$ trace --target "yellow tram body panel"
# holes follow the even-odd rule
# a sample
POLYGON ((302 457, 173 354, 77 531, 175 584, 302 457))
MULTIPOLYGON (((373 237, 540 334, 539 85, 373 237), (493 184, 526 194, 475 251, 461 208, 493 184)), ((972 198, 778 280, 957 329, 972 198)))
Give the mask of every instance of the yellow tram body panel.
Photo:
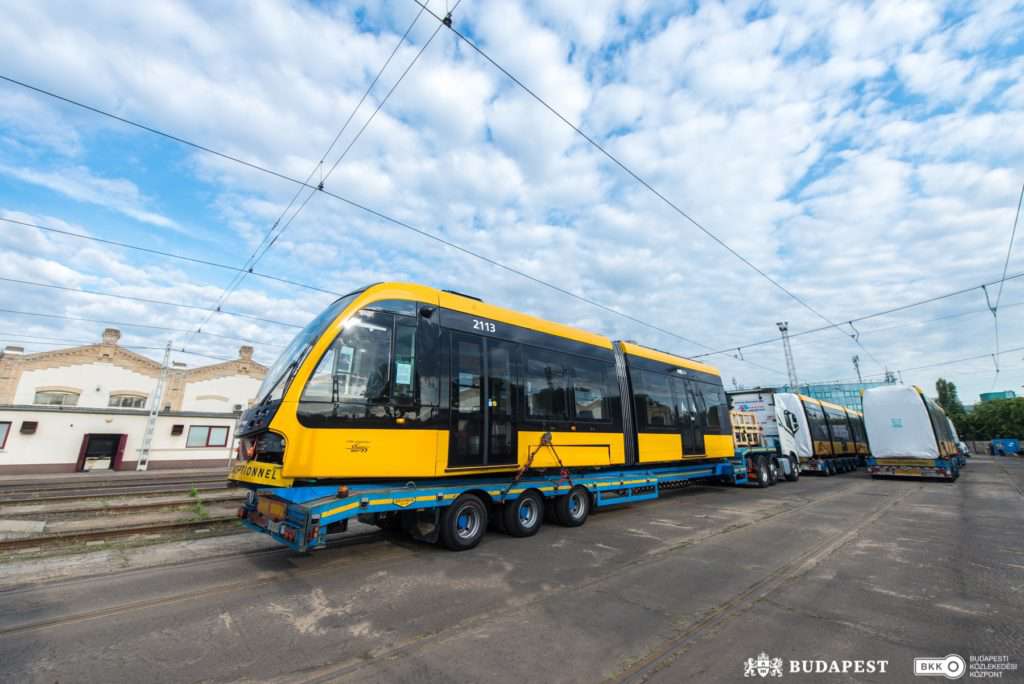
POLYGON ((705 449, 704 457, 711 458, 732 458, 735 453, 734 443, 732 435, 713 435, 705 434, 703 438, 705 449))
POLYGON ((683 454, 681 434, 647 433, 640 432, 638 436, 638 458, 640 463, 650 463, 681 460, 683 454))
POLYGON ((518 463, 523 466, 528 462, 531 452, 535 452, 533 457, 532 466, 538 468, 558 468, 560 459, 562 465, 569 467, 603 467, 625 463, 624 436, 621 432, 601 433, 560 432, 552 433, 552 444, 554 451, 540 445, 545 432, 521 430, 518 433, 518 463))
MULTIPOLYGON (((284 438, 284 464, 270 468, 256 461, 233 469, 230 479, 255 484, 287 484, 296 479, 361 478, 425 478, 513 471, 526 464, 534 451, 532 466, 538 468, 570 467, 606 467, 626 464, 626 438, 623 432, 552 431, 552 443, 558 455, 540 445, 544 432, 520 428, 516 430, 516 463, 454 467, 449 464, 450 429, 446 428, 404 427, 397 417, 395 427, 309 427, 298 421, 299 400, 318 364, 353 315, 378 301, 411 301, 533 331, 610 351, 615 348, 610 338, 422 285, 399 283, 381 283, 359 292, 323 329, 297 367, 266 429, 284 438)), ((637 454, 640 464, 666 463, 734 456, 732 435, 703 435, 704 453, 683 455, 681 434, 639 433, 637 454)), ((720 377, 715 367, 624 341, 621 345, 625 353, 720 377)))
POLYGON ((433 477, 438 474, 438 465, 446 461, 449 430, 419 429, 408 430, 383 428, 375 429, 324 429, 306 428, 295 421, 293 408, 291 422, 294 427, 285 427, 275 420, 270 428, 290 436, 286 448, 287 457, 284 461, 283 473, 286 478, 377 477, 433 477))
POLYGON ((678 367, 698 371, 720 377, 720 371, 714 367, 689 359, 646 347, 630 342, 622 342, 623 351, 628 355, 635 356, 672 365, 678 367))

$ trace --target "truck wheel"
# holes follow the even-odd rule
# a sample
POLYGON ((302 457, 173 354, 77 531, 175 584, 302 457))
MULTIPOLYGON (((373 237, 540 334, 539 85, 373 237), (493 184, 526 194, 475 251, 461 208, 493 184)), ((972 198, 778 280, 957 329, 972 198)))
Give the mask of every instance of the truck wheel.
POLYGON ((581 526, 587 519, 590 507, 590 497, 588 492, 583 486, 575 486, 568 494, 558 497, 554 502, 556 519, 560 524, 569 527, 581 526))
POLYGON ((769 457, 768 460, 770 485, 774 485, 780 480, 780 469, 775 458, 769 457))
POLYGON ((763 488, 767 487, 771 484, 768 464, 767 460, 764 456, 760 456, 755 460, 757 477, 756 484, 758 488, 763 488))
POLYGON ((466 493, 460 496, 449 506, 443 512, 441 518, 440 540, 445 547, 454 551, 461 551, 473 548, 479 543, 483 536, 487 526, 487 510, 480 498, 475 495, 466 493))
POLYGON ((788 459, 790 466, 790 471, 786 475, 787 481, 798 481, 800 474, 800 469, 798 461, 794 457, 789 457, 788 459))
POLYGON ((503 511, 505 532, 516 537, 525 537, 532 536, 540 529, 544 514, 544 503, 541 495, 534 491, 528 491, 522 493, 515 501, 505 504, 503 511))

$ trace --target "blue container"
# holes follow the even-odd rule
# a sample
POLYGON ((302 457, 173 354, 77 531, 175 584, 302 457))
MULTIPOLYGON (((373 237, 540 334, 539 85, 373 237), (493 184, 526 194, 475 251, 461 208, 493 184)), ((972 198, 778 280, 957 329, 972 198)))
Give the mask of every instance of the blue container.
POLYGON ((1017 397, 1013 390, 1006 390, 1004 391, 1000 391, 981 393, 980 398, 982 402, 1003 399, 1012 399, 1017 397))
POLYGON ((1019 441, 1016 439, 1009 438, 1011 439, 995 439, 991 440, 991 452, 995 455, 1015 455, 1019 453, 1019 441))

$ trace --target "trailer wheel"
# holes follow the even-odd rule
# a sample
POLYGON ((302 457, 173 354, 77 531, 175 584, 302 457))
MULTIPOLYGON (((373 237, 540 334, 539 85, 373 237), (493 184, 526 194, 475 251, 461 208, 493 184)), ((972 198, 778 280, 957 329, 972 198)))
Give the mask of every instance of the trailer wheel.
POLYGON ((755 461, 755 467, 757 475, 756 486, 759 488, 763 488, 767 487, 771 484, 768 464, 767 459, 763 456, 758 456, 755 461))
POLYGON ((788 459, 790 466, 790 470, 785 476, 787 481, 797 481, 800 476, 800 467, 796 458, 790 456, 788 459))
POLYGON ((583 486, 575 486, 568 494, 558 497, 554 502, 556 518, 560 525, 574 527, 583 525, 588 516, 590 507, 590 494, 583 486))
POLYGON ((834 472, 833 464, 829 461, 824 462, 824 467, 823 471, 820 471, 825 477, 832 476, 834 472))
POLYGON ((487 508, 477 495, 467 494, 462 495, 443 511, 441 518, 440 540, 445 547, 454 551, 461 551, 473 548, 479 543, 483 536, 487 526, 487 508))
POLYGON ((540 529, 544 515, 544 503, 540 494, 534 491, 528 491, 522 493, 517 499, 504 505, 503 511, 505 532, 512 536, 519 537, 532 536, 540 529))

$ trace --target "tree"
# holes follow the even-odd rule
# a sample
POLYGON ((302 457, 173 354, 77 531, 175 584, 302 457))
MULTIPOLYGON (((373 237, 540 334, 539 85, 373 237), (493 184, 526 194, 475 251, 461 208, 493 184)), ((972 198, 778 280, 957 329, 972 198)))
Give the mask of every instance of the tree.
POLYGON ((958 427, 963 424, 966 416, 966 412, 963 405, 958 396, 958 392, 954 383, 943 378, 939 378, 936 382, 937 402, 943 409, 950 418, 958 427))
POLYGON ((964 416, 963 428, 957 423, 962 438, 976 440, 988 440, 996 438, 1024 438, 1024 399, 1001 399, 982 402, 974 406, 971 412, 964 416))

